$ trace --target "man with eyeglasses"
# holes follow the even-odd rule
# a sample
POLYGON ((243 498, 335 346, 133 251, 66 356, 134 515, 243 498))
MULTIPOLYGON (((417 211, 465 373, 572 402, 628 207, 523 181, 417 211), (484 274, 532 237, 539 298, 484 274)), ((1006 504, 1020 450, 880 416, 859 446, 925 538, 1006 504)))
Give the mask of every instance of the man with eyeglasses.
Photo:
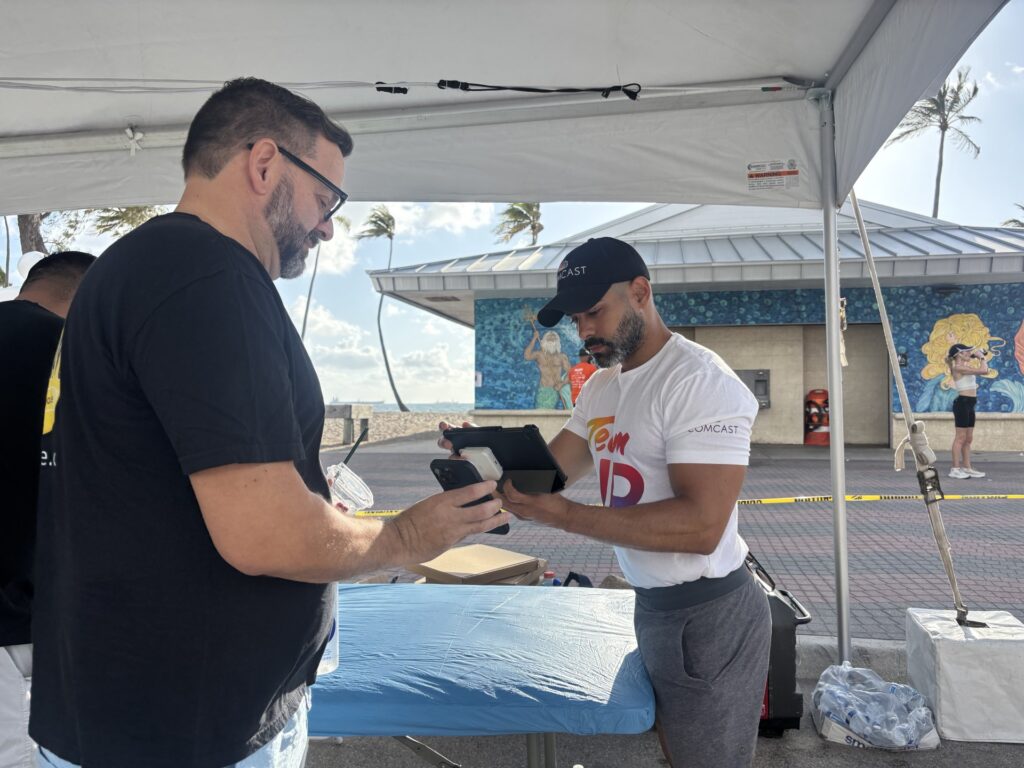
POLYGON ((46 565, 38 579, 33 630, 35 657, 30 733, 39 745, 38 765, 137 768, 299 767, 305 762, 309 690, 334 617, 336 594, 326 585, 367 571, 429 560, 465 537, 505 523, 497 501, 461 508, 494 489, 493 481, 425 498, 389 523, 348 517, 331 506, 318 455, 324 417, 322 394, 313 366, 272 282, 301 274, 309 249, 333 235, 332 217, 347 196, 339 187, 353 140, 312 102, 266 81, 241 78, 212 95, 193 119, 183 153, 186 188, 175 212, 155 218, 112 245, 89 272, 69 314, 51 385, 57 417, 44 428, 43 448, 56 458, 40 480, 38 556, 46 565))

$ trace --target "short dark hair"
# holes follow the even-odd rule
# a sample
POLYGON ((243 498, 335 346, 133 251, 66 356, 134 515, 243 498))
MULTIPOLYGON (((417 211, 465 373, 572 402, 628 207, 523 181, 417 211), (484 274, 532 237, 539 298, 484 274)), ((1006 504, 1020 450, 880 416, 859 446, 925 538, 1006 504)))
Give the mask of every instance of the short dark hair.
POLYGON ((39 261, 30 270, 21 289, 37 283, 46 282, 48 287, 56 294, 66 298, 72 296, 85 273, 96 259, 94 255, 78 251, 65 251, 52 253, 39 261))
POLYGON ((353 139, 342 126, 330 120, 321 108, 312 101, 273 83, 261 79, 248 77, 229 81, 206 101, 192 120, 184 147, 182 161, 185 177, 197 173, 207 178, 214 178, 238 150, 262 138, 269 138, 297 155, 306 155, 313 151, 318 136, 322 136, 338 146, 345 158, 353 151, 353 139))

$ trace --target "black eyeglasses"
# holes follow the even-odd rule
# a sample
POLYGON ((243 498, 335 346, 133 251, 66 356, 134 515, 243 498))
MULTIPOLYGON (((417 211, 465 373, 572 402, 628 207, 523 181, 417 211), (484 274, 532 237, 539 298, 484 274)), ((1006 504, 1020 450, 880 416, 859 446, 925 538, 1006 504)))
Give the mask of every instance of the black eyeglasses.
MULTIPOLYGON (((337 198, 333 205, 329 206, 323 217, 324 222, 329 221, 345 202, 348 198, 347 194, 312 167, 295 155, 279 145, 276 145, 278 151, 292 163, 310 175, 329 189, 337 198)), ((254 144, 246 144, 248 150, 253 150, 254 144)))

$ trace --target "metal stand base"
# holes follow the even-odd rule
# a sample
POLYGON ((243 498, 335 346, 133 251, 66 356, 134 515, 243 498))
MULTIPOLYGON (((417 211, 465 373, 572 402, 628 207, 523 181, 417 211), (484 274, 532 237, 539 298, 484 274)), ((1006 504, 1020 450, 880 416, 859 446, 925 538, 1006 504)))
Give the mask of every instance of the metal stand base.
POLYGON ((421 759, 437 768, 461 768, 461 764, 455 763, 443 755, 424 744, 408 736, 395 736, 394 739, 413 752, 421 759))

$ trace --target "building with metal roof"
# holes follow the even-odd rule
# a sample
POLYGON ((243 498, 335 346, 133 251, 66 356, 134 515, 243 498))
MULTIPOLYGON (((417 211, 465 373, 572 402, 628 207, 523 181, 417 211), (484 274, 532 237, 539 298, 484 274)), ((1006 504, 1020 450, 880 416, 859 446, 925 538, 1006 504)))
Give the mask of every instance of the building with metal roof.
MULTIPOLYGON (((476 418, 482 423, 538 423, 550 433, 560 426, 570 405, 562 387, 542 387, 539 366, 529 359, 535 313, 555 291, 556 269, 568 252, 591 237, 614 236, 635 246, 648 265, 659 309, 669 327, 715 350, 753 386, 765 391, 754 437, 757 442, 802 443, 806 392, 826 388, 823 281, 824 273, 823 233, 818 211, 721 205, 658 204, 551 244, 486 253, 369 273, 377 291, 476 330, 476 418)), ((952 433, 950 406, 954 394, 940 354, 956 341, 984 347, 994 374, 979 387, 979 426, 974 445, 991 449, 1024 446, 1024 229, 965 226, 864 201, 861 206, 914 411, 935 424, 929 430, 941 447, 952 433)), ((838 214, 842 292, 846 300, 846 352, 851 364, 844 370, 847 443, 887 443, 903 434, 891 425, 895 402, 883 335, 852 210, 847 203, 838 214)), ((560 349, 573 364, 579 340, 569 323, 555 328, 560 349)))

